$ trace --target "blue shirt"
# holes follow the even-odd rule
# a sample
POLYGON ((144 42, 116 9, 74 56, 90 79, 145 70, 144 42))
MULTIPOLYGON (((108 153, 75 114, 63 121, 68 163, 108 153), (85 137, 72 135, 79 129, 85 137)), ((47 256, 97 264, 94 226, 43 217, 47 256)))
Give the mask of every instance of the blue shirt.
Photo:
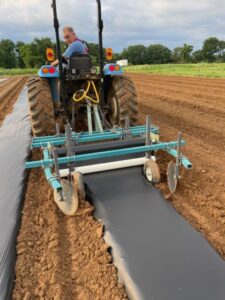
POLYGON ((73 53, 80 54, 87 54, 87 50, 88 50, 86 45, 84 44, 86 43, 84 43, 78 39, 76 40, 72 43, 70 44, 66 50, 63 55, 66 59, 70 58, 73 53))

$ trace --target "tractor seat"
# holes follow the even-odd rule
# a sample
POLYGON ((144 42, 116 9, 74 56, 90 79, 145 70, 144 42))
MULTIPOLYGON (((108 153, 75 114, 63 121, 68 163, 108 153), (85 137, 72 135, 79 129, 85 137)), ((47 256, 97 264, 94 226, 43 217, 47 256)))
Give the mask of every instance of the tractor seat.
POLYGON ((68 62, 68 69, 69 73, 76 75, 83 74, 89 74, 91 73, 92 63, 91 58, 89 54, 81 54, 73 53, 69 59, 68 62))

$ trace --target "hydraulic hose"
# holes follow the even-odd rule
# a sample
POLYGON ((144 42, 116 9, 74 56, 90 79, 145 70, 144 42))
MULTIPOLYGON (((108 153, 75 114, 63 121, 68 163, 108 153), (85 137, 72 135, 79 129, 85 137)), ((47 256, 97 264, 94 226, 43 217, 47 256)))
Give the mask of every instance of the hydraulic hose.
POLYGON ((90 80, 92 81, 88 81, 87 87, 86 90, 80 90, 75 92, 73 96, 73 101, 76 102, 80 102, 85 99, 87 99, 91 101, 91 102, 95 104, 99 104, 100 100, 99 95, 97 91, 96 86, 94 82, 94 81, 90 80), (96 99, 92 98, 93 97, 88 96, 88 94, 90 90, 91 86, 92 86, 95 93, 96 99), (82 93, 82 97, 81 95, 78 99, 78 93, 82 93))

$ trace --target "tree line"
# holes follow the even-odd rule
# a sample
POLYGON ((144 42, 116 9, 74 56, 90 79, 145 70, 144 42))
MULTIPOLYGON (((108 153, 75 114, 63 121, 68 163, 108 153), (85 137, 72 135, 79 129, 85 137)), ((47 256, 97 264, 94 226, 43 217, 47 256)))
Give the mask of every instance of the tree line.
MULTIPOLYGON (((160 44, 156 44, 147 46, 141 45, 135 45, 127 47, 120 53, 114 53, 113 61, 121 59, 128 59, 129 63, 134 65, 147 64, 185 63, 193 63, 206 62, 210 63, 217 62, 225 62, 225 41, 219 39, 215 37, 209 37, 204 41, 201 49, 194 51, 194 46, 187 44, 185 44, 172 50, 165 46, 160 44)), ((52 42, 50 38, 42 38, 40 39, 36 38, 32 42, 27 43, 20 41, 15 43, 9 39, 2 39, 0 42, 0 67, 7 68, 37 68, 46 63, 46 48, 51 47, 55 49, 56 45, 52 42)), ((93 64, 97 64, 98 60, 98 45, 94 43, 87 43, 89 50, 89 54, 92 56, 93 64)), ((61 42, 61 46, 62 50, 66 48, 65 42, 61 42)))
POLYGON ((138 45, 130 46, 127 48, 120 54, 121 58, 127 58, 129 62, 135 65, 142 64, 154 64, 177 63, 196 63, 205 62, 209 63, 218 62, 225 62, 225 41, 219 39, 215 37, 209 37, 204 41, 201 49, 194 51, 194 46, 187 44, 185 44, 172 50, 160 44, 152 45, 147 47, 143 45, 138 45))
MULTIPOLYGON (((4 39, 0 40, 0 67, 5 68, 38 68, 46 63, 46 49, 50 47, 56 51, 56 44, 52 42, 50 38, 40 38, 42 39, 35 38, 31 43, 27 43, 20 41, 15 43, 9 39, 4 39)), ((97 64, 98 52, 98 45, 94 43, 87 43, 89 50, 90 55, 92 56, 93 64, 97 64)), ((66 44, 61 40, 61 48, 64 53, 66 48, 66 44)))

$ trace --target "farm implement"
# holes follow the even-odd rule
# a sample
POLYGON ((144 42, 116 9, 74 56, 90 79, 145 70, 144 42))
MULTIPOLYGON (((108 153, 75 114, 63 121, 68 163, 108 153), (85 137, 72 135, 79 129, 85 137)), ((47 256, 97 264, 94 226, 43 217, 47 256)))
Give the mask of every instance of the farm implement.
POLYGON ((179 169, 182 166, 188 169, 192 167, 191 162, 181 154, 180 148, 185 145, 185 141, 181 139, 180 133, 177 141, 167 142, 160 142, 159 137, 159 128, 150 124, 150 117, 146 117, 146 126, 138 126, 130 127, 127 119, 125 128, 114 128, 102 131, 84 132, 77 133, 72 131, 70 125, 65 125, 65 134, 60 134, 52 136, 38 137, 33 138, 32 145, 33 150, 37 148, 42 149, 43 155, 43 160, 27 162, 26 169, 41 167, 43 168, 46 178, 51 186, 54 190, 54 199, 59 208, 67 215, 74 215, 78 207, 79 198, 85 198, 85 188, 83 175, 91 173, 104 172, 110 170, 126 168, 138 166, 143 166, 143 174, 145 179, 152 184, 156 184, 160 182, 160 171, 155 157, 156 151, 163 150, 170 154, 174 159, 169 163, 167 172, 168 180, 168 186, 171 193, 175 192, 180 173, 179 169))
MULTIPOLYGON (((26 169, 41 167, 43 168, 46 178, 54 190, 54 199, 60 209, 67 215, 74 215, 78 207, 79 198, 85 198, 85 187, 83 175, 90 173, 109 171, 109 170, 139 166, 143 165, 143 173, 146 180, 154 185, 160 182, 160 172, 155 157, 155 153, 160 150, 164 150, 175 159, 168 164, 168 186, 171 193, 175 192, 180 174, 179 170, 182 165, 189 170, 192 166, 188 159, 181 154, 181 148, 185 143, 179 134, 177 141, 169 142, 161 142, 159 138, 159 128, 153 125, 148 115, 145 126, 137 126, 138 114, 138 102, 134 84, 129 77, 125 76, 121 67, 116 63, 111 63, 112 57, 112 48, 106 49, 106 63, 104 63, 104 55, 102 39, 103 23, 101 15, 101 1, 97 0, 99 39, 99 68, 93 67, 91 57, 88 53, 73 53, 67 60, 61 53, 59 34, 59 24, 57 16, 56 0, 52 0, 57 46, 58 68, 51 65, 44 65, 39 72, 39 77, 31 78, 28 84, 28 98, 31 122, 33 134, 32 149, 38 148, 43 150, 43 159, 26 163, 26 169)), ((66 34, 75 43, 82 43, 71 29, 66 34)), ((47 49, 47 57, 50 63, 54 60, 54 49, 47 49)))

